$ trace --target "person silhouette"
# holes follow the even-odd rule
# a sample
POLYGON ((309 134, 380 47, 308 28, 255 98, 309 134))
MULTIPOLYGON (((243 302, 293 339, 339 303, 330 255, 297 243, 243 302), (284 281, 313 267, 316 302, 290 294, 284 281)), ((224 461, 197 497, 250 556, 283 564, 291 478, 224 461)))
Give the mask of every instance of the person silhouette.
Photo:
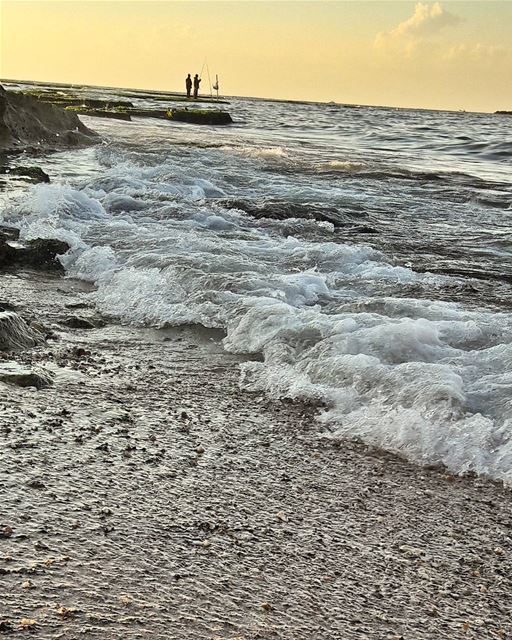
POLYGON ((192 85, 192 81, 190 73, 187 76, 185 81, 186 87, 187 98, 190 98, 191 96, 192 85))
POLYGON ((201 80, 198 75, 199 74, 195 74, 193 82, 194 91, 193 94, 194 99, 197 99, 198 97, 199 86, 201 82, 201 80))

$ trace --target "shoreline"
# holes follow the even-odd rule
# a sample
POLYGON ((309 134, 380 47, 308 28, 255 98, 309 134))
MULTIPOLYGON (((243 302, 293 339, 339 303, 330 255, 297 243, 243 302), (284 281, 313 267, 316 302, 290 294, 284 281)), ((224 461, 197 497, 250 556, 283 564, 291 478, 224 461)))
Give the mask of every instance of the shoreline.
POLYGON ((34 272, 3 273, 2 297, 49 334, 48 342, 29 350, 1 353, 3 359, 46 368, 54 375, 54 384, 38 391, 0 383, 1 530, 0 561, 3 589, 0 629, 21 632, 21 619, 36 621, 32 628, 37 637, 144 638, 326 638, 506 638, 511 631, 509 595, 512 587, 510 544, 512 493, 496 482, 476 477, 455 477, 442 469, 417 467, 394 455, 352 441, 333 443, 321 437, 314 407, 266 398, 263 394, 239 391, 239 357, 224 353, 217 340, 185 327, 162 331, 109 324, 89 329, 73 329, 60 324, 66 317, 98 318, 82 295, 89 288, 80 282, 34 272))

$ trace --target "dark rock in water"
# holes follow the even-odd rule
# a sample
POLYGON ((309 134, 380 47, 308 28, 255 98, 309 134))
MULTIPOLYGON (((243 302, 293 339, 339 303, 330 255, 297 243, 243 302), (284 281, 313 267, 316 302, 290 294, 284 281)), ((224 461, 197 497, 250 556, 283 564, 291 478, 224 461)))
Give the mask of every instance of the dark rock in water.
POLYGON ((378 234, 379 232, 378 230, 372 227, 363 225, 364 226, 359 226, 351 227, 350 230, 351 233, 370 234, 378 234))
POLYGON ((83 97, 73 94, 64 94, 60 92, 45 90, 36 90, 21 91, 22 95, 30 96, 37 99, 42 102, 49 103, 57 106, 66 107, 70 106, 90 108, 91 109, 105 109, 126 108, 133 107, 133 103, 126 100, 107 100, 83 97))
POLYGON ((13 247, 7 243, 5 239, 0 235, 0 268, 12 265, 15 262, 18 251, 13 247))
POLYGON ((24 167, 18 167, 0 166, 0 174, 1 174, 26 178, 35 183, 42 183, 40 182, 48 183, 50 182, 50 178, 41 168, 36 166, 24 167))
MULTIPOLYGON (((17 314, 13 310, 0 310, 0 351, 8 351, 26 348, 34 346, 43 340, 43 336, 31 327, 17 314)), ((0 304, 0 308, 4 305, 0 304)))
POLYGON ((131 115, 125 111, 112 110, 102 109, 95 109, 85 106, 67 106, 64 110, 69 111, 92 117, 108 118, 126 121, 131 121, 131 115))
POLYGON ((65 253, 70 249, 68 243, 53 239, 37 239, 29 241, 26 246, 19 248, 11 246, 0 233, 0 268, 4 267, 28 267, 34 269, 57 271, 63 271, 63 267, 57 257, 65 253))
POLYGON ((163 119, 168 119, 168 110, 152 109, 131 108, 126 111, 131 115, 139 117, 143 117, 163 119))
POLYGON ((512 111, 508 111, 498 110, 500 111, 496 111, 495 114, 504 115, 512 115, 512 111))
POLYGON ((241 210, 255 218, 259 219, 266 218, 278 220, 286 220, 293 218, 322 221, 331 223, 335 226, 342 225, 340 212, 335 208, 275 200, 270 200, 257 202, 239 199, 223 199, 216 202, 226 208, 233 208, 241 210))
POLYGON ((71 316, 61 321, 61 324, 70 328, 83 329, 94 329, 99 327, 103 325, 102 321, 82 317, 76 316, 71 316))
POLYGON ((27 246, 16 251, 16 262, 21 263, 26 266, 37 269, 63 271, 62 265, 56 256, 65 254, 70 248, 67 243, 59 240, 51 239, 36 239, 28 242, 27 246))
POLYGON ((5 362, 0 364, 0 382, 22 387, 33 387, 40 389, 50 385, 52 382, 52 377, 50 373, 42 369, 31 369, 21 365, 13 361, 11 362, 5 362))
POLYGON ((10 303, 9 303, 5 301, 0 301, 0 312, 9 311, 16 311, 16 307, 10 303))
POLYGON ((172 120, 177 121, 195 124, 212 125, 225 125, 233 123, 230 113, 208 109, 172 109, 167 112, 167 117, 172 120))
POLYGON ((54 148, 92 144, 97 142, 98 136, 81 122, 75 113, 68 112, 56 106, 42 102, 32 96, 5 90, 0 85, 0 148, 7 149, 25 148, 33 146, 39 149, 47 147, 54 148))
POLYGON ((15 241, 19 239, 20 233, 19 229, 13 227, 9 227, 4 225, 0 225, 0 240, 15 241))

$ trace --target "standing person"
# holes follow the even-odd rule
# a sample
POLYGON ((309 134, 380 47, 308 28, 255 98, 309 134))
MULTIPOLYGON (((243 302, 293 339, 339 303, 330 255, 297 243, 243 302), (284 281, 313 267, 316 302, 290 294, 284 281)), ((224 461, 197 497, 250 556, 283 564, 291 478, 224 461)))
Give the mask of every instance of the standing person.
POLYGON ((189 73, 186 78, 185 82, 186 84, 186 88, 187 98, 191 98, 192 81, 190 73, 189 73))
POLYGON ((193 82, 194 91, 193 95, 194 99, 197 99, 198 97, 198 93, 199 87, 201 80, 198 75, 199 74, 195 74, 193 82))

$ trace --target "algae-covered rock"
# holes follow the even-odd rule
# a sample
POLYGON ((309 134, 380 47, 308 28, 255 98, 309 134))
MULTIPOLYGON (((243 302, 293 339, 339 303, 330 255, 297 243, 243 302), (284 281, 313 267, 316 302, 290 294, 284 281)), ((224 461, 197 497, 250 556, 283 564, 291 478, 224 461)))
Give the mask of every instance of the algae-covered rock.
POLYGON ((19 166, 15 167, 4 166, 0 166, 0 174, 25 178, 34 183, 42 183, 40 182, 48 183, 50 182, 50 178, 41 168, 36 166, 22 167, 19 166))
POLYGON ((224 125, 231 124, 233 121, 229 113, 227 112, 208 109, 172 109, 167 112, 167 116, 170 120, 195 124, 210 125, 224 125))
POLYGON ((92 117, 108 118, 126 121, 131 121, 131 117, 130 114, 124 111, 118 110, 96 109, 85 106, 66 106, 64 110, 69 111, 92 117))

